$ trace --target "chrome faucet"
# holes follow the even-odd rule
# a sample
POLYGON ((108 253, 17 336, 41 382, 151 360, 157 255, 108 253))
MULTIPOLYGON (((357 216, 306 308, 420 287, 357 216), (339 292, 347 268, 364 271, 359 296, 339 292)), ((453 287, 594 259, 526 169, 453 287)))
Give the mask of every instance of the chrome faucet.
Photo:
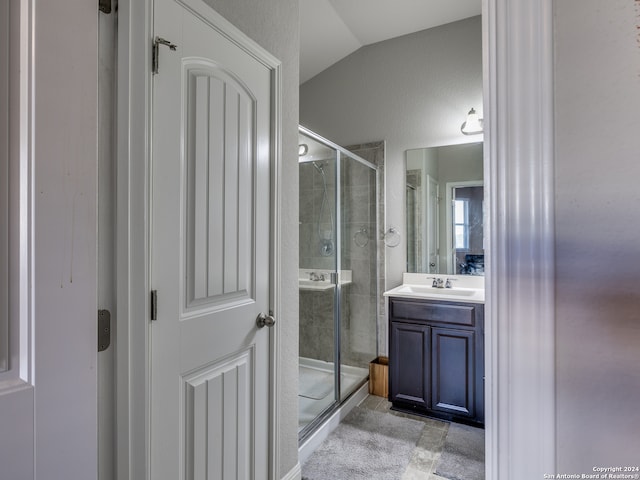
POLYGON ((325 281, 325 277, 323 273, 319 275, 315 272, 310 272, 309 275, 309 280, 314 281, 325 281))
POLYGON ((433 288, 452 288, 452 281, 456 281, 458 279, 448 278, 446 279, 446 283, 442 278, 434 277, 427 277, 427 279, 431 279, 433 280, 432 285, 433 288))

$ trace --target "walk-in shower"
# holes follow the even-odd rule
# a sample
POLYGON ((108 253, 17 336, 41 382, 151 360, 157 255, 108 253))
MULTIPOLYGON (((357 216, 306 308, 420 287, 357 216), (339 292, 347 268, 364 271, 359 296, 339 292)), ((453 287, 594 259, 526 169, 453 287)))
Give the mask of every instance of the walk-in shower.
POLYGON ((299 383, 299 436, 302 441, 329 417, 355 391, 367 381, 369 362, 377 356, 377 264, 377 166, 302 127, 299 132, 300 246, 299 300, 300 304, 299 383))

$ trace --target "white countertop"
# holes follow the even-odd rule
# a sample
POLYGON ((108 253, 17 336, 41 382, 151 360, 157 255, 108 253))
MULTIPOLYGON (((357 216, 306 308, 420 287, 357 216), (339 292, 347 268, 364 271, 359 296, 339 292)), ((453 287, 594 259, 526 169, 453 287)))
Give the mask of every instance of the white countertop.
POLYGON ((385 297, 403 297, 419 299, 432 299, 436 300, 473 303, 484 303, 484 276, 457 275, 429 274, 403 273, 403 284, 383 293, 385 297), (432 286, 434 276, 442 279, 444 284, 449 278, 453 288, 438 288, 432 286))

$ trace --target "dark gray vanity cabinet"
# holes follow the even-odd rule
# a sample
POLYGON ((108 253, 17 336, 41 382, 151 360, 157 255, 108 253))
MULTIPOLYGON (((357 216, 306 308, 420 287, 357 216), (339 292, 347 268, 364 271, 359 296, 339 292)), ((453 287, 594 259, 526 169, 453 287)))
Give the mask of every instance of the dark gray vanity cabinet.
POLYGON ((437 301, 396 297, 390 297, 389 302, 389 330, 390 334, 389 363, 389 397, 394 409, 413 412, 450 420, 474 424, 484 424, 484 305, 471 303, 437 301))

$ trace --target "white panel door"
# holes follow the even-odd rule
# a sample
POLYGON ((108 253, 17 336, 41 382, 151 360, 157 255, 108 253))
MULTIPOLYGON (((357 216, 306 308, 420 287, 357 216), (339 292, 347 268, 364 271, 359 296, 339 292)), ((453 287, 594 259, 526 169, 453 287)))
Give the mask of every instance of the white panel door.
POLYGON ((269 475, 269 394, 270 374, 269 328, 257 328, 256 317, 269 311, 271 98, 271 70, 208 22, 210 9, 198 1, 188 1, 188 7, 174 0, 157 0, 154 11, 154 34, 176 45, 176 51, 160 45, 158 72, 153 78, 153 97, 151 223, 151 286, 157 293, 157 320, 151 322, 150 478, 157 479, 267 479, 269 475))

